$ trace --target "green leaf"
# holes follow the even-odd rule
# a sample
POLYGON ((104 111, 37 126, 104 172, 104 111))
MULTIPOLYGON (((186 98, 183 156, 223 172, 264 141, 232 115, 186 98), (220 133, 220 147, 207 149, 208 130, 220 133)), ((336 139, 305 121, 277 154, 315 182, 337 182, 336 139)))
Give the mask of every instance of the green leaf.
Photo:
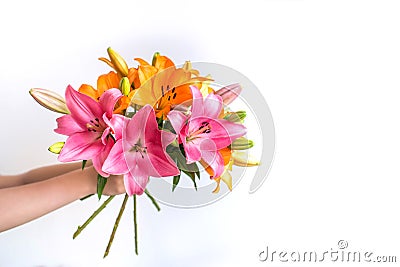
POLYGON ((158 126, 159 129, 163 129, 163 117, 159 117, 161 118, 157 118, 157 122, 158 126))
POLYGON ((172 192, 174 191, 179 182, 180 178, 180 174, 178 175, 173 177, 173 183, 172 192))
POLYGON ((86 165, 87 161, 87 160, 83 160, 82 163, 82 169, 83 171, 86 165))
POLYGON ((197 192, 197 186, 195 178, 195 174, 194 172, 190 172, 183 170, 182 170, 186 175, 190 177, 194 184, 195 189, 197 192))
MULTIPOLYGON (((194 184, 196 191, 197 189, 196 179, 195 181, 196 175, 200 180, 200 172, 198 167, 196 163, 187 164, 187 163, 183 146, 181 145, 178 147, 172 146, 174 145, 169 145, 166 150, 168 155, 176 162, 178 168, 184 173, 188 176, 190 177, 194 184)), ((175 188, 179 181, 180 177, 180 174, 178 179, 175 175, 173 182, 173 187, 172 192, 175 188), (175 184, 176 181, 176 186, 175 184)))
POLYGON ((100 200, 105 186, 107 182, 107 178, 104 177, 99 174, 98 173, 97 182, 97 193, 99 200, 100 200))

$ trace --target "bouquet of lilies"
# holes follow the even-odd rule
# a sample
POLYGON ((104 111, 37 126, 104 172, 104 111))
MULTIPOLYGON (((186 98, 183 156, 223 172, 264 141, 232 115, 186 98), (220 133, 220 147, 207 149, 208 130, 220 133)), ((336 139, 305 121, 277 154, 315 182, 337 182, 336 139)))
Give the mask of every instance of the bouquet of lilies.
MULTIPOLYGON (((31 89, 30 93, 37 102, 50 110, 64 114, 58 118, 55 132, 67 136, 66 142, 58 142, 49 147, 50 152, 58 154, 58 160, 62 162, 82 161, 82 170, 89 159, 98 173, 97 192, 99 199, 110 175, 123 175, 126 193, 112 232, 104 257, 107 256, 128 198, 133 195, 134 206, 135 246, 137 250, 136 197, 145 193, 159 210, 156 200, 145 188, 150 178, 173 177, 172 190, 176 189, 182 174, 187 175, 192 181, 196 189, 196 178, 200 179, 199 165, 203 167, 211 179, 217 183, 213 193, 219 193, 221 180, 232 190, 232 178, 230 173, 233 164, 246 167, 258 165, 258 162, 250 162, 241 157, 243 151, 252 147, 254 142, 245 138, 246 127, 242 124, 247 112, 241 111, 231 111, 228 106, 240 93, 242 89, 239 84, 233 84, 215 90, 210 85, 212 80, 210 76, 202 77, 189 61, 179 68, 167 57, 155 52, 151 64, 140 58, 135 59, 138 63, 137 67, 129 67, 124 59, 112 49, 108 48, 109 59, 99 58, 114 70, 100 76, 97 81, 97 88, 83 83, 77 91, 69 85, 65 92, 65 99, 56 93, 45 89, 31 89)), ((99 214, 115 196, 110 196, 74 234, 74 238, 99 214)))

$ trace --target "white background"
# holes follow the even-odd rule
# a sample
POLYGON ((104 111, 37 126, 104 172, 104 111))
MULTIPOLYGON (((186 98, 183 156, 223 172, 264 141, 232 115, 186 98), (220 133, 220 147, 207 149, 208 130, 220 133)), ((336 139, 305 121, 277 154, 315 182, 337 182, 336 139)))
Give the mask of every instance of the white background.
MULTIPOLYGON (((150 58, 155 50, 169 56, 178 64, 185 60, 214 62, 229 66, 248 76, 263 92, 275 120, 277 147, 274 164, 267 180, 258 192, 252 195, 247 194, 252 177, 245 177, 232 194, 215 204, 199 209, 185 210, 162 207, 162 212, 158 214, 144 197, 139 204, 139 256, 134 255, 132 212, 125 214, 108 258, 102 257, 121 199, 116 200, 74 241, 71 235, 99 204, 94 198, 83 203, 78 201, 42 218, 20 227, 0 234, 0 266, 266 266, 271 263, 258 261, 258 254, 268 246, 273 250, 323 251, 337 248, 338 239, 349 241, 349 249, 355 251, 372 251, 379 255, 398 255, 399 234, 398 227, 400 138, 400 78, 400 3, 396 1, 307 1, 258 1, 115 1, 105 2, 3 1, 0 5, 0 77, 1 173, 17 173, 39 166, 57 162, 55 156, 46 150, 48 146, 62 137, 54 133, 56 115, 42 108, 31 99, 27 91, 33 87, 47 88, 62 93, 68 83, 76 87, 83 83, 95 84, 97 76, 110 70, 96 58, 106 55, 106 47, 112 46, 131 62, 134 57, 150 58)), ((133 208, 130 202, 127 211, 133 208)))

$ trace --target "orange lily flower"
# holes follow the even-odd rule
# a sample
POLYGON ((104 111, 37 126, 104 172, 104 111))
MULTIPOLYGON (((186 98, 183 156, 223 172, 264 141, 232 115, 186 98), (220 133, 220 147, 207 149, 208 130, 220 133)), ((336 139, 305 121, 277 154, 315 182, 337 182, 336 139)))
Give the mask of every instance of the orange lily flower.
POLYGON ((139 62, 138 75, 141 86, 137 91, 132 100, 132 102, 141 106, 148 104, 152 105, 158 118, 162 118, 165 120, 167 115, 171 109, 180 104, 187 103, 193 98, 190 90, 189 85, 193 85, 197 82, 207 80, 207 78, 197 77, 192 77, 193 72, 189 67, 181 68, 176 68, 173 62, 168 57, 159 55, 157 52, 153 59, 152 66, 143 59, 138 58, 134 59, 139 62))
MULTIPOLYGON (((111 71, 107 74, 104 74, 98 77, 97 84, 97 89, 96 89, 90 85, 86 84, 81 85, 78 91, 89 96, 95 100, 98 101, 101 95, 106 91, 113 88, 119 88, 121 77, 115 72, 111 71)), ((127 96, 124 95, 117 103, 114 110, 114 113, 122 114, 128 107, 135 92, 132 88, 131 91, 127 96)), ((129 69, 128 78, 130 82, 133 86, 138 85, 137 70, 133 68, 129 69)))

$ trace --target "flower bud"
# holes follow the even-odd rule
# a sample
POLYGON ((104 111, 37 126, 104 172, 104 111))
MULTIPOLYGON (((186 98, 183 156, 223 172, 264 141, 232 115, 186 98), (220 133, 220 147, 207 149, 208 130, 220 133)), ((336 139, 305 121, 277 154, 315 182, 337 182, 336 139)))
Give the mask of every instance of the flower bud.
POLYGON ((227 112, 224 117, 224 119, 229 121, 232 122, 243 122, 243 121, 246 117, 246 111, 239 111, 235 112, 227 112))
POLYGON ((252 140, 248 140, 248 139, 244 137, 240 137, 240 138, 235 139, 231 145, 231 149, 234 150, 245 150, 250 148, 254 146, 254 144, 252 140))
POLYGON ((242 89, 241 85, 237 83, 238 84, 232 84, 224 87, 216 91, 215 94, 221 96, 222 99, 224 104, 227 105, 228 105, 234 101, 238 96, 241 93, 242 89))
POLYGON ((110 47, 107 50, 109 57, 114 69, 123 77, 127 77, 129 72, 127 63, 126 62, 121 56, 110 47))
POLYGON ((120 83, 119 87, 123 95, 128 96, 130 92, 131 86, 129 79, 127 77, 123 77, 120 82, 120 83))
POLYGON ((159 52, 155 52, 152 59, 152 66, 155 66, 156 65, 157 57, 161 56, 160 55, 160 53, 159 52))
POLYGON ((260 165, 260 162, 256 160, 246 152, 240 151, 232 151, 232 154, 233 164, 237 166, 244 167, 249 167, 256 166, 260 165))
POLYGON ((64 114, 68 114, 70 113, 66 105, 65 99, 63 97, 56 93, 46 89, 32 88, 29 92, 32 97, 41 105, 46 108, 52 111, 64 114))
POLYGON ((57 142, 55 143, 47 149, 51 152, 56 154, 60 154, 61 151, 65 143, 66 142, 57 142))

